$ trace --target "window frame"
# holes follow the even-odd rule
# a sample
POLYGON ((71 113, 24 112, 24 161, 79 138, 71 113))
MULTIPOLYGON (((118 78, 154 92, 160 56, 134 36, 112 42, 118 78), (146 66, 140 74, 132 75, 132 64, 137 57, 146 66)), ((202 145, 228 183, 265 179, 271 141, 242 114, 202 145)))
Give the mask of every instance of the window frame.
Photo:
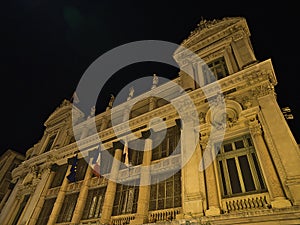
POLYGON ((227 198, 237 196, 254 193, 266 192, 267 190, 265 181, 259 161, 257 157, 256 152, 251 136, 248 134, 228 140, 222 142, 216 143, 214 147, 217 152, 216 162, 218 178, 220 184, 221 194, 223 198, 227 198), (233 194, 233 188, 231 184, 230 177, 230 172, 228 168, 228 159, 234 159, 236 169, 240 187, 242 191, 233 194), (247 191, 247 184, 245 184, 247 177, 243 177, 243 169, 240 162, 239 157, 243 157, 241 156, 246 156, 252 178, 254 185, 254 190, 247 191), (242 140, 245 147, 241 148, 236 148, 235 143, 242 140), (224 145, 231 144, 232 150, 225 151, 224 145))

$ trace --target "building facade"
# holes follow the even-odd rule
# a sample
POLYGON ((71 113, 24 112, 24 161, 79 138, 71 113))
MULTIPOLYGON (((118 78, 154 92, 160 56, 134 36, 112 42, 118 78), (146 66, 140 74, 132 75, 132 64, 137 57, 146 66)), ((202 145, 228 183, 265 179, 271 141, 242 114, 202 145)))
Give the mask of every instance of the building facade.
POLYGON ((11 191, 14 187, 12 183, 11 184, 12 178, 11 172, 17 167, 25 160, 25 156, 21 154, 10 149, 9 148, 0 158, 0 213, 10 195, 11 191))
POLYGON ((14 187, 0 215, 0 225, 47 225, 144 224, 300 224, 300 151, 277 102, 275 88, 277 82, 271 59, 260 61, 256 59, 250 39, 250 32, 245 18, 234 17, 210 21, 202 20, 198 26, 174 53, 174 57, 180 68, 179 76, 171 82, 149 85, 149 91, 137 96, 130 95, 125 103, 112 107, 111 103, 105 111, 96 115, 87 116, 72 102, 66 100, 53 112, 45 123, 45 132, 40 141, 27 151, 26 160, 12 172, 14 187), (91 123, 95 124, 96 132, 89 129, 91 123), (143 151, 135 149, 143 142, 143 151), (90 165, 97 165, 98 160, 100 172, 90 165), (113 122, 110 116, 113 109, 115 116, 113 122), (124 120, 124 114, 129 115, 129 121, 124 120), (182 96, 182 90, 187 94, 182 96), (136 102, 129 107, 132 101, 136 102))

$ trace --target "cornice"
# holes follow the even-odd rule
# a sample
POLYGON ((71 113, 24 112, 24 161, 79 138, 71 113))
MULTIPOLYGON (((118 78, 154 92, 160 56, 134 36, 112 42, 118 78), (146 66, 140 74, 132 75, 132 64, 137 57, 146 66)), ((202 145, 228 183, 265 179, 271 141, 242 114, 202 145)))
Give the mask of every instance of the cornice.
POLYGON ((191 51, 196 52, 196 51, 205 47, 219 40, 230 36, 234 39, 236 39, 237 32, 239 37, 241 35, 250 36, 250 32, 248 27, 244 18, 227 18, 220 22, 216 24, 210 28, 203 30, 196 29, 189 37, 182 42, 182 46, 177 49, 174 54, 175 58, 182 59, 187 55, 187 50, 184 48, 188 48, 190 52, 191 51), (215 33, 208 32, 211 30, 212 32, 214 28, 218 28, 219 31, 215 31, 215 33))

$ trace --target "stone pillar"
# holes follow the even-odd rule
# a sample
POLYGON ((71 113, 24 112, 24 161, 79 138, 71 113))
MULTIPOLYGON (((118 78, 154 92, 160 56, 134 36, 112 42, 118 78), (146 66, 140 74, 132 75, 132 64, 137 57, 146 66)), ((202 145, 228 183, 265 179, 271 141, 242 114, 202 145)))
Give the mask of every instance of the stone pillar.
POLYGON ((203 180, 203 172, 199 172, 200 155, 199 136, 195 129, 195 125, 193 120, 187 120, 182 124, 181 135, 181 143, 182 165, 183 165, 182 172, 182 203, 183 213, 187 216, 185 216, 188 220, 188 216, 203 216, 203 192, 201 182, 201 176, 203 180))
MULTIPOLYGON (((53 209, 49 217, 49 219, 47 225, 54 225, 56 222, 60 211, 64 200, 68 184, 69 184, 69 182, 67 178, 67 174, 66 174, 64 178, 63 182, 58 193, 56 200, 54 204, 53 209)), ((73 165, 69 165, 67 169, 67 173, 69 172, 72 166, 73 165)))
POLYGON ((136 217, 135 218, 130 224, 143 224, 148 222, 148 214, 149 208, 151 181, 151 172, 150 168, 152 157, 152 140, 149 138, 151 134, 150 130, 143 132, 142 133, 142 138, 145 139, 145 143, 143 156, 143 160, 141 170, 140 185, 139 189, 138 202, 136 217))
POLYGON ((11 194, 6 203, 5 206, 1 212, 0 217, 0 224, 9 224, 9 220, 12 218, 12 214, 17 210, 17 206, 18 206, 20 200, 18 196, 18 188, 21 182, 22 181, 18 181, 11 193, 11 194))
POLYGON ((215 169, 214 164, 213 156, 214 148, 210 143, 208 143, 206 139, 201 140, 201 145, 202 151, 209 151, 209 154, 207 154, 208 158, 204 158, 205 169, 206 167, 205 174, 206 188, 208 189, 206 190, 207 196, 207 210, 205 211, 205 215, 207 216, 211 216, 218 215, 221 213, 218 189, 217 177, 215 169))
POLYGON ((282 208, 291 206, 290 200, 287 200, 284 193, 279 179, 277 174, 273 163, 267 148, 262 135, 262 131, 261 126, 255 116, 249 118, 249 127, 251 136, 253 140, 257 155, 260 162, 265 179, 267 185, 271 200, 271 204, 273 208, 282 208))
POLYGON ((94 159, 90 159, 90 162, 87 168, 85 176, 81 187, 80 190, 78 198, 74 211, 71 222, 71 224, 79 224, 80 221, 82 216, 86 201, 88 194, 88 193, 90 182, 92 175, 92 170, 93 170, 91 166, 91 160, 93 160, 94 159))
POLYGON ((8 198, 11 193, 12 190, 10 189, 9 188, 1 201, 0 206, 0 214, 2 210, 2 209, 4 206, 8 198))
POLYGON ((266 140, 269 147, 270 153, 274 162, 287 196, 292 200, 294 205, 300 205, 300 168, 299 164, 300 160, 300 154, 299 147, 287 123, 277 102, 275 93, 270 93, 270 94, 262 96, 258 98, 259 105, 264 106, 260 108, 259 118, 262 122, 263 129, 266 127, 268 138, 266 140))
POLYGON ((113 147, 115 150, 114 158, 113 160, 112 167, 107 186, 106 192, 102 209, 102 215, 100 221, 103 224, 109 224, 111 218, 116 190, 117 185, 116 181, 118 177, 118 174, 122 156, 123 151, 123 147, 124 145, 120 142, 113 142, 113 147))
POLYGON ((43 206, 45 199, 45 197, 50 186, 55 175, 55 171, 51 170, 53 169, 48 168, 46 172, 47 179, 46 183, 42 189, 41 188, 42 192, 35 207, 31 217, 28 222, 27 225, 35 225, 36 223, 43 206))

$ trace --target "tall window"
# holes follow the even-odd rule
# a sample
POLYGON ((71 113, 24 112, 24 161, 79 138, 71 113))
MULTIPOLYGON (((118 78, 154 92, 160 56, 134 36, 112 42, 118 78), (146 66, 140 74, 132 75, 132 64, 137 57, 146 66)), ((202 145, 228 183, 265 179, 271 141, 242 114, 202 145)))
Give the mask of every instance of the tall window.
POLYGON ((179 171, 174 175, 164 180, 163 181, 161 175, 157 176, 152 176, 152 183, 150 191, 150 197, 149 210, 157 210, 177 207, 181 207, 181 172, 179 171))
POLYGON ((18 210, 16 215, 13 221, 12 225, 16 225, 17 224, 24 209, 29 199, 30 195, 28 194, 29 195, 25 195, 22 202, 21 203, 18 210))
POLYGON ((84 179, 87 167, 88 167, 88 163, 85 158, 80 158, 79 160, 78 158, 76 173, 76 181, 79 181, 84 179))
POLYGON ((179 154, 180 152, 180 130, 178 126, 174 126, 167 129, 166 135, 164 135, 164 131, 157 132, 154 136, 153 141, 153 146, 159 145, 152 150, 152 160, 155 160, 166 157, 172 154, 179 154), (177 152, 174 152, 177 146, 178 144, 177 152), (161 141, 161 137, 165 138, 161 141), (160 141, 161 143, 159 144, 160 141))
POLYGON ((53 144, 56 137, 56 135, 51 135, 53 136, 49 136, 51 137, 49 138, 46 146, 44 150, 44 152, 46 152, 50 150, 51 150, 53 144))
POLYGON ((205 84, 208 84, 225 77, 229 74, 228 71, 224 57, 221 57, 217 59, 205 65, 204 64, 202 68, 205 81, 205 84))
POLYGON ((219 176, 222 186, 221 185, 222 193, 223 197, 229 197, 246 193, 250 193, 261 192, 266 191, 266 187, 252 141, 250 136, 246 134, 246 136, 216 144, 215 148, 218 152, 217 159, 219 176))
POLYGON ((51 199, 46 199, 44 203, 41 211, 37 220, 37 221, 36 225, 43 225, 47 224, 48 220, 53 208, 56 198, 49 198, 51 199))
POLYGON ((62 164, 64 165, 59 165, 56 169, 55 175, 50 186, 50 188, 52 188, 56 187, 61 186, 61 185, 66 174, 67 169, 68 165, 66 164, 62 164))
POLYGON ((76 204, 79 193, 71 193, 73 194, 68 194, 66 195, 61 209, 57 220, 58 223, 63 222, 70 222, 72 218, 73 214, 76 204))
POLYGON ((90 189, 88 193, 88 194, 85 207, 83 213, 82 219, 99 218, 101 215, 102 208, 105 194, 106 188, 107 187, 103 187, 95 189, 90 189))
POLYGON ((131 164, 132 166, 133 164, 133 166, 142 164, 143 159, 143 155, 144 151, 140 151, 138 147, 139 147, 138 145, 139 141, 138 140, 134 140, 130 142, 129 145, 130 148, 128 149, 129 153, 129 160, 131 164))
POLYGON ((136 213, 137 209, 138 194, 139 190, 139 185, 138 187, 139 182, 137 179, 133 185, 118 184, 117 186, 115 198, 113 207, 113 211, 112 215, 114 216, 122 214, 125 214, 136 213))

